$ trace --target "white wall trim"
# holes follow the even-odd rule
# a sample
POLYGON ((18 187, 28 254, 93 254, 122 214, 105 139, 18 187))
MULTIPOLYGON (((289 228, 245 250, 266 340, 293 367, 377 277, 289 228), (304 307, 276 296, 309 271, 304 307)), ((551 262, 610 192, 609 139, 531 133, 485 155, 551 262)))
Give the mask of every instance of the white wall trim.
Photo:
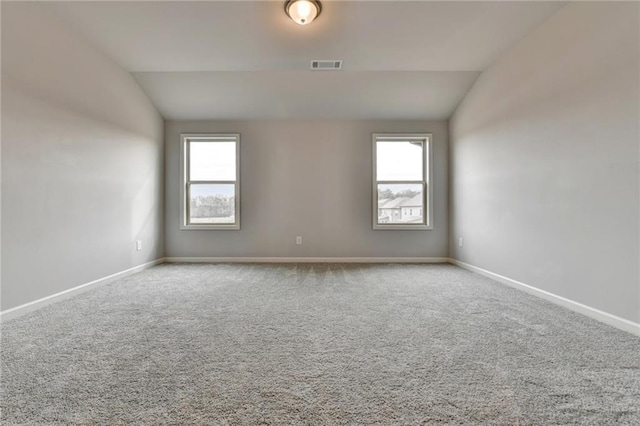
POLYGON ((452 258, 448 258, 450 263, 499 282, 513 288, 520 290, 551 302, 606 324, 635 335, 640 336, 640 324, 625 319, 588 306, 537 288, 509 278, 452 258))
POLYGON ((166 257, 164 260, 171 263, 426 263, 448 263, 450 258, 444 257, 166 257))
POLYGON ((156 265, 164 262, 164 258, 160 258, 153 261, 104 277, 63 291, 7 310, 0 312, 0 322, 6 321, 36 310, 50 304, 64 300, 89 290, 125 277, 149 268, 156 265))

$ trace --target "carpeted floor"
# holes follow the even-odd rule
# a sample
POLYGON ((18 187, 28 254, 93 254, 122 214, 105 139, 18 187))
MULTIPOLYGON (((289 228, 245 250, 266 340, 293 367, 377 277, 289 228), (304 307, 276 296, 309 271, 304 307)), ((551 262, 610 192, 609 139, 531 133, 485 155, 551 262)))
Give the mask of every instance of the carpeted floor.
POLYGON ((489 424, 493 425, 608 424, 640 425, 640 339, 451 265, 317 265, 165 264, 2 324, 0 404, 3 424, 275 424, 334 425, 489 424))

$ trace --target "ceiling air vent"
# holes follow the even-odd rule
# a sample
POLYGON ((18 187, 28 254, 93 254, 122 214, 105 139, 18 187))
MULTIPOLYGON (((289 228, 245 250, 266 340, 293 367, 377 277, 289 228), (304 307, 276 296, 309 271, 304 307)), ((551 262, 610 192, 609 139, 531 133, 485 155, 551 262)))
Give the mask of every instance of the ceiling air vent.
POLYGON ((342 65, 343 61, 341 60, 312 60, 311 63, 311 70, 338 70, 342 69, 342 65))

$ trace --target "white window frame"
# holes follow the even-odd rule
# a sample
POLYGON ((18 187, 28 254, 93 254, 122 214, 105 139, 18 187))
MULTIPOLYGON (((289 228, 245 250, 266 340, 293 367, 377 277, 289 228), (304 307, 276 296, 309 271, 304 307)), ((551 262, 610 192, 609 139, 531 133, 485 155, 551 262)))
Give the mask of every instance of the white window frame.
POLYGON ((428 133, 374 133, 372 136, 372 205, 372 222, 374 230, 433 230, 433 211, 432 158, 432 134, 428 133), (414 141, 419 141, 423 143, 423 180, 408 181, 383 181, 377 179, 377 141, 393 141, 395 140, 399 142, 414 141), (378 192, 377 188, 379 184, 423 184, 423 209, 425 214, 423 223, 378 223, 378 192))
POLYGON ((240 230, 240 134, 198 133, 186 133, 181 135, 181 150, 180 173, 181 178, 180 203, 181 201, 180 226, 181 230, 240 230), (190 185, 195 183, 200 184, 235 184, 235 222, 231 223, 193 224, 189 223, 189 189, 190 185), (195 181, 189 180, 190 172, 190 158, 189 145, 191 141, 231 142, 235 142, 236 146, 236 173, 235 180, 195 181))

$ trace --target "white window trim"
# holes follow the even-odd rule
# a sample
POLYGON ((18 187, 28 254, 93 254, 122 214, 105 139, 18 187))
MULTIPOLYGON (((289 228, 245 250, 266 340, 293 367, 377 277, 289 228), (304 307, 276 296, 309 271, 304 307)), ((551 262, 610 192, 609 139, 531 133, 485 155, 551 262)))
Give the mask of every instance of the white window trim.
POLYGON ((186 133, 180 135, 181 146, 180 167, 181 184, 180 185, 180 230, 240 230, 240 224, 240 134, 228 133, 223 134, 217 133, 186 133), (209 140, 232 141, 236 143, 236 172, 235 181, 210 181, 213 183, 235 183, 235 223, 231 224, 188 224, 188 201, 187 197, 188 193, 187 188, 189 184, 189 162, 188 142, 195 139, 209 140))
MULTIPOLYGON (((372 136, 372 222, 374 230, 433 230, 433 209, 432 148, 432 134, 428 133, 374 133, 372 136), (424 179, 423 183, 427 189, 423 193, 423 206, 426 206, 425 213, 425 223, 419 224, 382 224, 378 223, 378 196, 377 185, 380 183, 409 183, 401 181, 377 181, 377 140, 384 140, 388 141, 395 139, 400 141, 413 140, 418 140, 424 142, 423 175, 424 179)), ((410 183, 417 183, 417 181, 411 181, 410 183)))

